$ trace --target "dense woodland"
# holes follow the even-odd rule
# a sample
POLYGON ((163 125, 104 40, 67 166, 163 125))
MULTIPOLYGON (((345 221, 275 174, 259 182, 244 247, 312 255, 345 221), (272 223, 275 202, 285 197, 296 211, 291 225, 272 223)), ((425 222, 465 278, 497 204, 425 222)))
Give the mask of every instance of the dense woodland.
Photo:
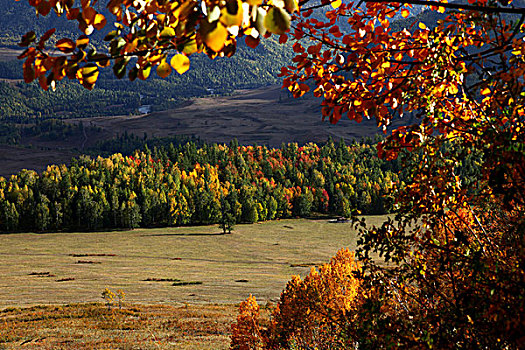
POLYGON ((384 214, 388 209, 385 196, 393 184, 399 181, 397 163, 378 160, 374 145, 359 143, 347 146, 342 142, 336 145, 332 141, 321 147, 311 143, 301 147, 296 144, 283 145, 281 149, 269 149, 263 146, 240 146, 234 141, 229 145, 205 145, 201 149, 191 142, 181 146, 139 151, 132 156, 112 155, 106 158, 98 157, 94 159, 84 156, 74 160, 70 166, 51 166, 41 174, 26 169, 8 179, 0 178, 0 231, 86 230, 223 223, 249 223, 280 218, 307 216, 314 212, 348 216, 354 209, 366 213, 384 214))

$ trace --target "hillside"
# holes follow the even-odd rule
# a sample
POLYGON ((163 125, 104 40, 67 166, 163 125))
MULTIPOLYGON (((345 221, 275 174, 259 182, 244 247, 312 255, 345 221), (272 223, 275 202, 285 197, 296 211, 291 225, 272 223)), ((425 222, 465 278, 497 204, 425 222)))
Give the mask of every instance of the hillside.
MULTIPOLYGON (((41 171, 49 164, 68 163, 71 157, 87 151, 103 142, 124 134, 134 135, 140 138, 169 137, 175 142, 182 136, 193 137, 205 142, 228 143, 236 137, 240 144, 257 144, 278 147, 282 143, 295 142, 302 144, 312 141, 324 143, 330 136, 335 140, 344 139, 348 141, 376 135, 378 131, 373 121, 364 121, 360 124, 343 118, 337 125, 332 125, 327 121, 322 121, 318 101, 310 97, 295 100, 277 85, 273 85, 252 90, 238 91, 230 96, 193 98, 184 105, 167 111, 136 115, 95 117, 63 120, 67 124, 74 126, 65 131, 45 133, 35 135, 26 132, 15 144, 2 144, 2 135, 5 139, 13 135, 13 128, 9 128, 4 131, 0 128, 0 175, 7 176, 25 168, 41 171), (80 122, 85 130, 80 129, 80 122)), ((394 124, 404 122, 406 120, 397 120, 394 124)), ((17 127, 30 127, 25 125, 21 124, 17 127)), ((108 152, 118 152, 116 148, 108 152)))

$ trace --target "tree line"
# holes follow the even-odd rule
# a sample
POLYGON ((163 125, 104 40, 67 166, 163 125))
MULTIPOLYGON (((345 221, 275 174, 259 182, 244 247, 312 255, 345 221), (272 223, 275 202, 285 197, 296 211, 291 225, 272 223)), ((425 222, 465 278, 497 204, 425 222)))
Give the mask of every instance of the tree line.
POLYGON ((296 144, 289 144, 277 149, 270 149, 264 146, 241 146, 234 140, 228 145, 206 144, 200 148, 194 143, 136 151, 131 157, 117 153, 106 158, 83 156, 73 160, 70 166, 52 165, 40 174, 30 170, 24 170, 8 179, 0 178, 0 230, 4 232, 66 230, 91 230, 182 225, 200 225, 220 223, 225 229, 236 223, 246 223, 283 218, 309 216, 312 212, 348 216, 356 209, 365 214, 381 214, 388 211, 386 195, 393 184, 400 181, 396 162, 378 160, 374 146, 366 143, 355 143, 348 146, 343 142, 336 144, 332 140, 321 146, 311 143, 300 147, 296 144))

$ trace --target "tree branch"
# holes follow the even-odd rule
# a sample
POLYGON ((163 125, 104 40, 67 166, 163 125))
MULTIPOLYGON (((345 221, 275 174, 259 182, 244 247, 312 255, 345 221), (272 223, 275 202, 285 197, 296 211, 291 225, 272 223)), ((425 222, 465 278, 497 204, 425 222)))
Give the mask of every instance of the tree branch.
POLYGON ((521 14, 525 14, 525 8, 510 8, 496 7, 482 6, 463 4, 451 3, 447 3, 438 1, 430 0, 406 0, 402 1, 382 0, 363 0, 363 2, 368 3, 397 3, 418 5, 435 6, 447 8, 452 9, 457 9, 477 11, 481 12, 490 13, 502 13, 521 14))

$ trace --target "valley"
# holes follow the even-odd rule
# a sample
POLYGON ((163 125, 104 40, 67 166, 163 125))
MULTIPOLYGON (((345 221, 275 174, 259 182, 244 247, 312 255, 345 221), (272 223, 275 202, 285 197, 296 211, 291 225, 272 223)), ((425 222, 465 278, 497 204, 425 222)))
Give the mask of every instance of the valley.
MULTIPOLYGON (((39 137, 25 137, 16 145, 0 145, 0 176, 8 176, 23 169, 41 171, 51 164, 68 164, 72 157, 81 155, 84 151, 98 143, 109 140, 125 133, 142 138, 175 137, 181 136, 194 137, 203 142, 212 143, 228 143, 235 138, 242 144, 257 144, 278 147, 283 143, 296 142, 301 145, 310 142, 324 142, 330 137, 337 141, 341 139, 348 141, 376 135, 378 131, 374 121, 364 121, 360 124, 343 118, 336 126, 321 120, 319 101, 308 95, 296 101, 277 85, 272 85, 250 90, 239 90, 229 96, 196 97, 176 108, 165 111, 146 114, 63 119, 64 123, 78 127, 81 122, 85 131, 76 131, 70 138, 57 137, 52 139, 39 137)), ((403 121, 396 121, 397 125, 403 121)))

